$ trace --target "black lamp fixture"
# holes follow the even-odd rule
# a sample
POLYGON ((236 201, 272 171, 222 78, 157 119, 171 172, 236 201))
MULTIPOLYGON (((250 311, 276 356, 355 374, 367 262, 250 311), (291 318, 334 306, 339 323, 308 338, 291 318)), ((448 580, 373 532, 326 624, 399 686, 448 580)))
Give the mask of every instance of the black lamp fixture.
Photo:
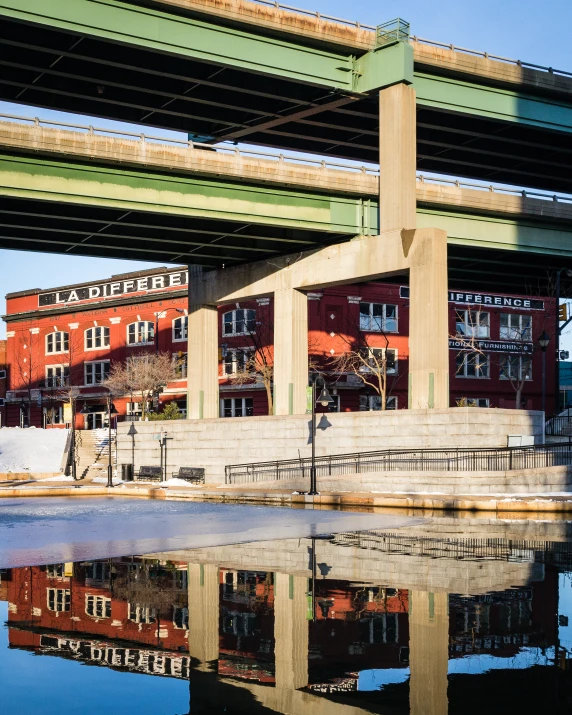
POLYGON ((91 414, 91 412, 86 402, 83 406, 82 408, 79 413, 79 414, 86 415, 91 414))
POLYGON ((317 403, 324 407, 328 407, 330 404, 334 403, 334 401, 327 389, 325 385, 324 385, 320 394, 317 400, 317 403))
POLYGON ((111 415, 115 415, 119 414, 118 411, 113 403, 110 404, 109 413, 111 415))
POLYGON ((546 333, 545 329, 542 334, 539 337, 537 341, 539 346, 542 350, 544 352, 547 348, 550 342, 550 336, 546 333))

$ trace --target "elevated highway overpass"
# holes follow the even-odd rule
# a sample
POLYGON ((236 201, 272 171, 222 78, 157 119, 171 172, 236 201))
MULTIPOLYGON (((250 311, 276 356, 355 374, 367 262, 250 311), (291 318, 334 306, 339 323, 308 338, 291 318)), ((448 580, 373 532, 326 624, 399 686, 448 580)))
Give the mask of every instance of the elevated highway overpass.
MULTIPOLYGON (((207 145, 121 135, 87 126, 49 126, 37 120, 0 121, 0 246, 12 249, 64 252, 76 255, 134 258, 145 256, 157 261, 197 263, 217 268, 306 250, 379 232, 379 175, 375 169, 346 164, 321 162, 258 150, 245 151, 223 145, 215 151, 207 145)), ((448 230, 450 285, 509 286, 522 291, 525 283, 544 278, 542 270, 572 259, 572 199, 535 192, 518 192, 475 183, 467 184, 418 175, 416 190, 418 227, 440 225, 448 230), (510 262, 497 254, 497 271, 486 280, 482 265, 495 260, 491 251, 512 251, 510 262)))
POLYGON ((566 73, 449 48, 398 35, 406 41, 390 44, 383 30, 339 22, 249 1, 220 2, 213 0, 51 0, 0 0, 0 99, 190 132, 194 138, 213 143, 229 140, 374 162, 378 161, 380 118, 378 90, 402 82, 416 90, 417 169, 559 191, 571 191, 572 123, 572 75, 566 73))

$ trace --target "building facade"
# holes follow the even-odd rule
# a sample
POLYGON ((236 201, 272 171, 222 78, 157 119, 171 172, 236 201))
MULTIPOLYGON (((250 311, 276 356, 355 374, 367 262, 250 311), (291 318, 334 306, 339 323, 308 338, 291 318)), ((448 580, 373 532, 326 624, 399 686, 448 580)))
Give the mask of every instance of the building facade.
MULTIPOLYGON (((173 372, 152 407, 158 411, 173 400, 184 414, 186 409, 187 379, 193 380, 193 359, 187 355, 188 272, 185 267, 156 269, 114 276, 104 280, 46 290, 34 289, 6 295, 7 333, 5 367, 0 366, 0 390, 7 388, 1 423, 8 426, 61 427, 71 422, 73 401, 76 428, 94 429, 107 426, 107 389, 102 385, 113 364, 161 351, 172 356, 173 372)), ((339 286, 308 294, 308 347, 311 371, 317 372, 327 385, 332 397, 329 411, 381 410, 380 379, 383 383, 388 410, 416 407, 408 404, 409 287, 395 283, 370 282, 357 285, 339 286)), ((518 394, 521 408, 542 409, 543 355, 537 338, 554 325, 555 302, 552 298, 450 291, 449 296, 450 406, 515 407, 518 394)), ((219 307, 219 365, 220 415, 226 417, 268 414, 272 408, 273 302, 269 297, 219 307)), ((141 400, 132 395, 113 397, 119 420, 139 418, 142 411, 141 400)), ((554 350, 549 346, 544 354, 547 413, 554 410, 554 350)))

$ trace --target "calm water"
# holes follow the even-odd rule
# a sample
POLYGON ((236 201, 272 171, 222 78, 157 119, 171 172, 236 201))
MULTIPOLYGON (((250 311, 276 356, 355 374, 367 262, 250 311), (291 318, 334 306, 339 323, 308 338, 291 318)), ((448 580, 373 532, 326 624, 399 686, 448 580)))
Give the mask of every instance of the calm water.
MULTIPOLYGON (((572 525, 565 522, 493 521, 445 518, 388 522, 380 528, 357 532, 341 528, 337 532, 275 540, 203 545, 142 555, 138 550, 101 559, 86 558, 45 564, 45 547, 50 554, 63 528, 53 514, 44 513, 45 530, 54 534, 36 547, 43 565, 19 566, 0 570, 0 702, 4 713, 96 714, 278 713, 324 715, 404 715, 572 713, 572 525)), ((238 514, 263 521, 270 516, 303 520, 292 527, 312 530, 337 514, 280 510, 239 511, 227 511, 230 520, 238 514)), ((25 540, 29 535, 30 519, 12 511, 0 517, 0 527, 25 540)), ((67 521, 69 505, 54 505, 61 521, 67 521)), ((92 532, 84 544, 103 544, 92 532)), ((141 522, 145 522, 149 502, 142 502, 141 522)))

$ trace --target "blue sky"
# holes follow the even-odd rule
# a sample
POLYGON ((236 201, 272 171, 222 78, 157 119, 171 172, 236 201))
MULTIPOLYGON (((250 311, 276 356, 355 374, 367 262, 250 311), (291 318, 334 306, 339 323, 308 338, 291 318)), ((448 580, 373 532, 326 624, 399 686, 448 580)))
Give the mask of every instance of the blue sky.
MULTIPOLYGON (((572 0, 549 0, 543 3, 530 0, 480 0, 474 3, 463 0, 393 0, 380 3, 369 0, 355 0, 351 4, 337 0, 298 0, 294 5, 338 17, 359 21, 366 24, 377 25, 398 16, 410 22, 412 34, 422 37, 538 64, 572 71, 572 54, 568 31, 572 23, 572 0)), ((112 274, 157 265, 152 263, 86 258, 0 250, 0 295, 33 287, 47 288, 58 285, 106 277, 112 274)), ((0 102, 0 113, 12 113, 93 124, 103 127, 127 126, 99 119, 94 120, 28 107, 21 107, 0 102)), ((177 136, 176 134, 153 129, 153 134, 177 136)), ((5 324, 0 322, 0 338, 5 336, 5 324)))

